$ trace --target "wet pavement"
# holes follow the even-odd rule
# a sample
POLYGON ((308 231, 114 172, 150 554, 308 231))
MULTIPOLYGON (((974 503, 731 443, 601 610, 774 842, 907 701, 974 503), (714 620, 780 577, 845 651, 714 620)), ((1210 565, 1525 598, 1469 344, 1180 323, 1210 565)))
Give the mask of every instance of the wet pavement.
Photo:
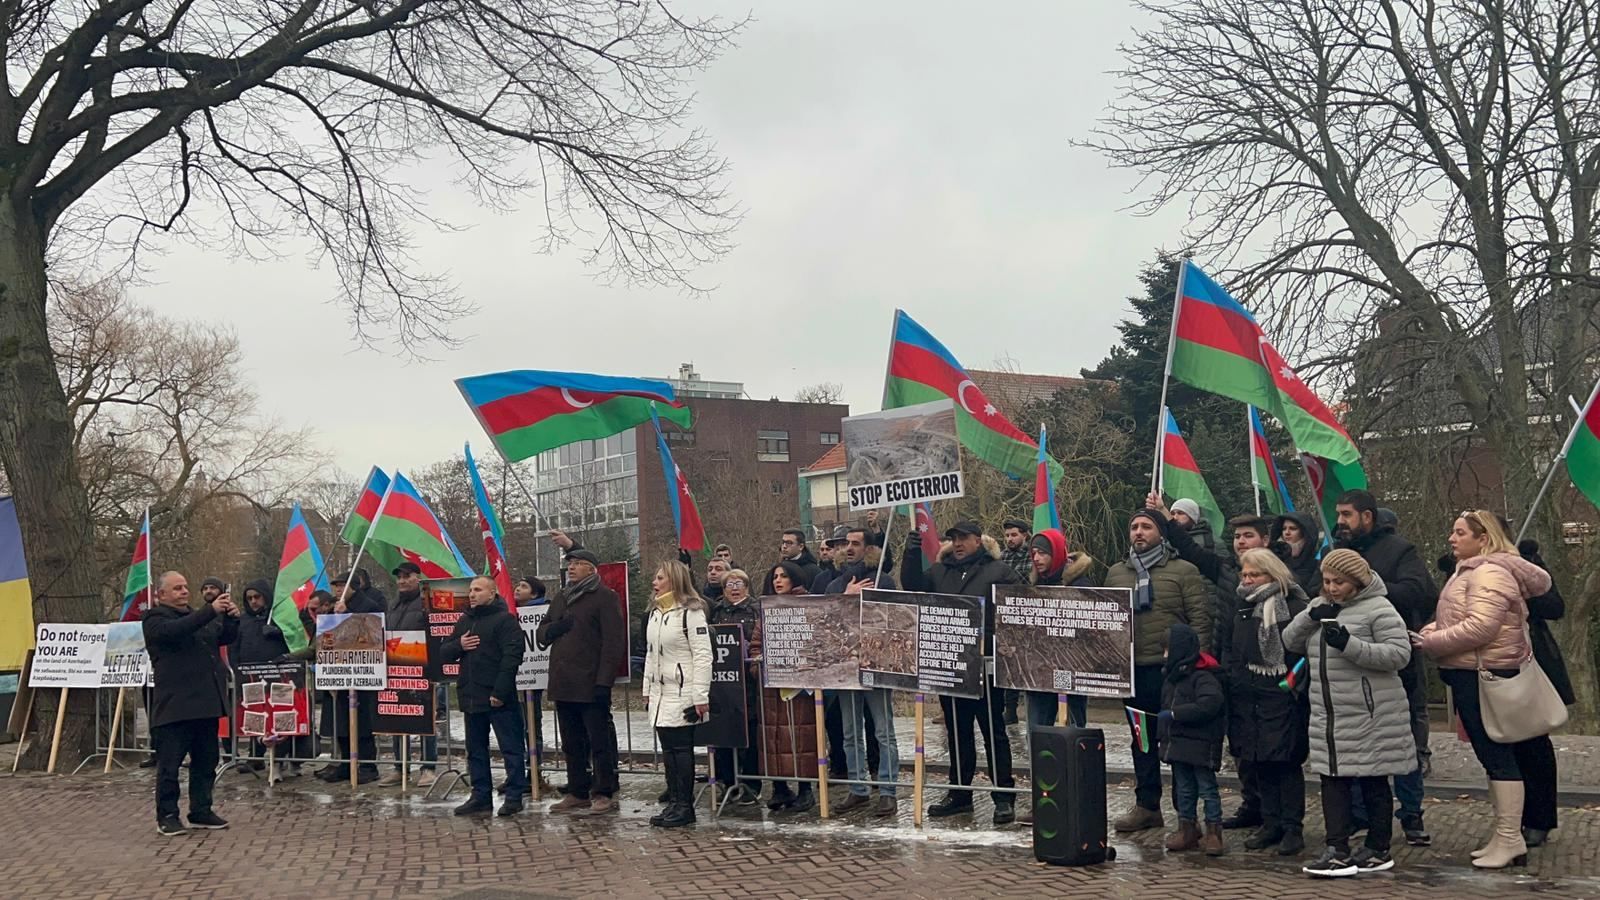
MULTIPOLYGON (((1424 849, 1395 845, 1396 870, 1355 879, 1313 881, 1298 872, 1298 862, 1242 849, 1243 833, 1229 833, 1230 854, 1220 859, 1164 853, 1158 830, 1115 840, 1119 859, 1108 865, 1075 870, 1035 863, 1026 827, 989 828, 991 805, 981 797, 974 816, 912 826, 910 800, 901 800, 898 820, 874 820, 859 813, 823 822, 814 813, 773 815, 762 809, 731 812, 713 820, 704 810, 696 828, 665 832, 647 825, 661 781, 651 776, 625 776, 622 813, 598 818, 549 814, 549 799, 512 818, 456 818, 450 812, 463 793, 432 800, 393 788, 334 789, 307 777, 272 787, 247 776, 229 776, 219 786, 218 810, 234 823, 230 830, 163 839, 154 832, 150 771, 134 769, 105 775, 0 777, 0 882, 7 897, 410 897, 497 900, 579 897, 941 898, 1050 896, 1208 899, 1237 897, 1361 898, 1551 896, 1600 898, 1600 808, 1566 809, 1551 846, 1534 851, 1527 871, 1480 874, 1467 865, 1467 853, 1487 836, 1487 806, 1474 799, 1431 799, 1427 813, 1437 846, 1424 849)), ((1308 811, 1308 843, 1318 843, 1320 812, 1314 801, 1308 811)), ((1129 789, 1119 784, 1110 793, 1113 814, 1128 804, 1129 789)))

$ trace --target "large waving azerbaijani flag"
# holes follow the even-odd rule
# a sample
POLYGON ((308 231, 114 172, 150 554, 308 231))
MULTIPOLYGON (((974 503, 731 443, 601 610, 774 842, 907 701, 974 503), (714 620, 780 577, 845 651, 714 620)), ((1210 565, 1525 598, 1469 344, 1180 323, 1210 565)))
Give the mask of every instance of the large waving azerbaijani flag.
POLYGON ((679 547, 687 551, 702 552, 707 549, 703 522, 685 476, 675 462, 660 427, 660 422, 653 405, 650 412, 667 489, 669 503, 677 536, 679 547))
POLYGON ((369 541, 386 544, 398 550, 402 556, 420 567, 424 578, 468 577, 474 574, 456 545, 419 492, 401 473, 397 471, 372 521, 369 541))
POLYGON ((324 560, 305 519, 300 504, 295 502, 289 522, 272 599, 271 620, 280 629, 291 653, 304 649, 310 643, 298 616, 312 592, 329 588, 329 581, 324 560))
POLYGON ((487 572, 495 582, 497 590, 507 603, 515 606, 513 584, 507 566, 503 531, 470 449, 470 444, 465 444, 464 455, 473 491, 478 514, 479 526, 485 549, 487 572))
POLYGON ((125 584, 124 597, 119 620, 123 622, 139 621, 152 604, 153 579, 151 570, 149 509, 145 513, 132 555, 128 576, 125 584))
POLYGON ((353 548, 359 548, 365 543, 368 553, 386 571, 391 571, 403 558, 397 551, 385 544, 366 542, 368 532, 391 482, 390 477, 378 467, 373 467, 340 533, 340 538, 353 548))
POLYGON ((1175 418, 1169 410, 1163 409, 1164 428, 1161 459, 1162 467, 1161 490, 1175 498, 1186 498, 1194 500, 1212 529, 1221 530, 1225 524, 1221 510, 1206 482, 1191 451, 1182 435, 1175 418))
POLYGON ((1047 431, 1045 425, 1041 423, 1038 442, 1038 452, 1035 469, 1033 531, 1037 533, 1050 528, 1060 529, 1060 523, 1054 488, 1054 482, 1049 471, 1049 458, 1047 450, 1047 431))
POLYGON ((1295 509, 1273 457, 1261 418, 1254 407, 1247 407, 1249 420, 1252 463, 1252 479, 1255 489, 1266 494, 1269 509, 1275 514, 1282 515, 1295 509))
POLYGON ((1600 383, 1597 383, 1582 411, 1581 415, 1570 436, 1566 459, 1569 476, 1575 486, 1596 506, 1600 506, 1600 403, 1596 402, 1600 394, 1600 383))
POLYGON ((1181 263, 1168 374, 1202 390, 1228 397, 1270 412, 1282 422, 1303 452, 1313 453, 1343 463, 1353 463, 1361 456, 1352 439, 1329 409, 1301 379, 1274 348, 1251 313, 1190 260, 1181 263))
MULTIPOLYGON (((888 375, 886 380, 883 404, 885 410, 948 398, 956 402, 958 436, 962 444, 983 460, 1013 478, 1023 478, 1033 474, 1038 452, 1038 444, 1019 429, 990 401, 948 349, 902 310, 896 310, 893 332, 888 375)), ((1052 481, 1064 474, 1058 463, 1046 457, 1052 481)))
POLYGON ((609 437, 650 420, 652 401, 664 408, 662 416, 687 430, 691 425, 691 410, 676 400, 672 385, 664 381, 576 373, 524 370, 482 375, 457 379, 456 384, 482 426, 507 460, 516 462, 576 441, 609 437))

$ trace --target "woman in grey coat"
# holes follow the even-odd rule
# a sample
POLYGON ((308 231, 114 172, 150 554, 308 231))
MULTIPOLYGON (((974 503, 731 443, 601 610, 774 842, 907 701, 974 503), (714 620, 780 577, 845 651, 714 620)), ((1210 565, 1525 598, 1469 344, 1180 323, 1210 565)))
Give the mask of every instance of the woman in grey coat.
POLYGON ((1310 707, 1310 760, 1312 771, 1320 775, 1328 846, 1321 859, 1303 869, 1312 876, 1335 877, 1391 869, 1392 801, 1387 776, 1406 774, 1415 768, 1415 749, 1404 690, 1398 674, 1408 663, 1412 652, 1404 621, 1387 599, 1384 582, 1356 552, 1342 549, 1330 552, 1322 561, 1323 595, 1296 616, 1283 633, 1285 648, 1308 658, 1310 707), (1351 855, 1348 842, 1353 828, 1352 794, 1361 790, 1370 824, 1364 847, 1351 855))

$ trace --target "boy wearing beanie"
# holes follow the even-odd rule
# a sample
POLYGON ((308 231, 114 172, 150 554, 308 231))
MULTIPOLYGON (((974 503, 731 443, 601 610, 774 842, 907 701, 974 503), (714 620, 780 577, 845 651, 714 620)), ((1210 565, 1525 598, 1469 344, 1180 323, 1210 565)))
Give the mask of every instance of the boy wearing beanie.
POLYGON ((1159 714, 1160 756, 1172 768, 1173 804, 1179 820, 1178 830, 1168 836, 1165 846, 1170 853, 1200 848, 1208 856, 1223 856, 1226 851, 1222 828, 1222 810, 1216 775, 1222 760, 1222 744, 1226 726, 1225 697, 1215 658, 1201 650, 1199 639, 1192 627, 1178 621, 1169 627, 1162 694, 1162 710, 1159 714), (1203 837, 1197 815, 1200 802, 1204 804, 1205 825, 1203 837))
POLYGON ((1414 770, 1416 762, 1404 689, 1398 674, 1409 663, 1411 650, 1405 622, 1387 600, 1384 582, 1357 552, 1337 548, 1322 560, 1322 595, 1292 621, 1282 634, 1287 650, 1307 656, 1311 710, 1309 734, 1311 770, 1321 776, 1327 847, 1320 859, 1302 869, 1314 877, 1341 877, 1390 869, 1393 801, 1387 778, 1414 770), (1351 854, 1352 802, 1357 790, 1363 798, 1370 822, 1364 846, 1351 854))

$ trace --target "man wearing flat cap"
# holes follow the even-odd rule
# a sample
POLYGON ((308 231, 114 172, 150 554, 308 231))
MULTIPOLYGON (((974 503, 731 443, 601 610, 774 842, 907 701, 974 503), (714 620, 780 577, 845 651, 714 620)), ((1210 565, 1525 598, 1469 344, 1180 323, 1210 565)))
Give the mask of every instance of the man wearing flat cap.
POLYGON ((600 582, 597 569, 600 560, 593 552, 574 545, 565 553, 567 583, 555 594, 546 617, 536 632, 539 645, 550 648, 549 678, 546 696, 554 702, 569 767, 566 796, 552 807, 552 812, 607 813, 618 809, 614 797, 618 789, 618 745, 611 710, 611 690, 619 670, 626 661, 627 634, 619 597, 600 582))
MULTIPOLYGON (((397 593, 393 601, 389 603, 385 620, 385 629, 389 632, 413 631, 426 633, 428 629, 428 615, 422 589, 422 570, 418 564, 408 560, 400 563, 391 572, 396 581, 397 593)), ((428 788, 434 783, 438 749, 437 736, 425 736, 420 739, 421 774, 414 780, 417 788, 428 788)), ((398 762, 405 756, 403 749, 404 738, 396 735, 393 739, 393 750, 397 765, 379 781, 379 786, 392 786, 401 784, 403 780, 398 762)), ((436 683, 435 709, 442 712, 442 703, 439 696, 443 691, 443 685, 436 683)))
MULTIPOLYGON (((348 697, 341 692, 322 692, 324 733, 331 729, 340 752, 340 761, 323 769, 316 777, 329 782, 347 781, 350 776, 351 745, 346 708, 348 697)), ((377 703, 377 693, 369 691, 355 692, 357 705, 356 758, 359 762, 357 782, 364 785, 381 779, 376 763, 377 751, 373 729, 377 703)), ((339 613, 386 613, 382 595, 370 589, 370 580, 365 571, 359 568, 337 575, 331 582, 332 594, 336 597, 335 611, 339 613)))

